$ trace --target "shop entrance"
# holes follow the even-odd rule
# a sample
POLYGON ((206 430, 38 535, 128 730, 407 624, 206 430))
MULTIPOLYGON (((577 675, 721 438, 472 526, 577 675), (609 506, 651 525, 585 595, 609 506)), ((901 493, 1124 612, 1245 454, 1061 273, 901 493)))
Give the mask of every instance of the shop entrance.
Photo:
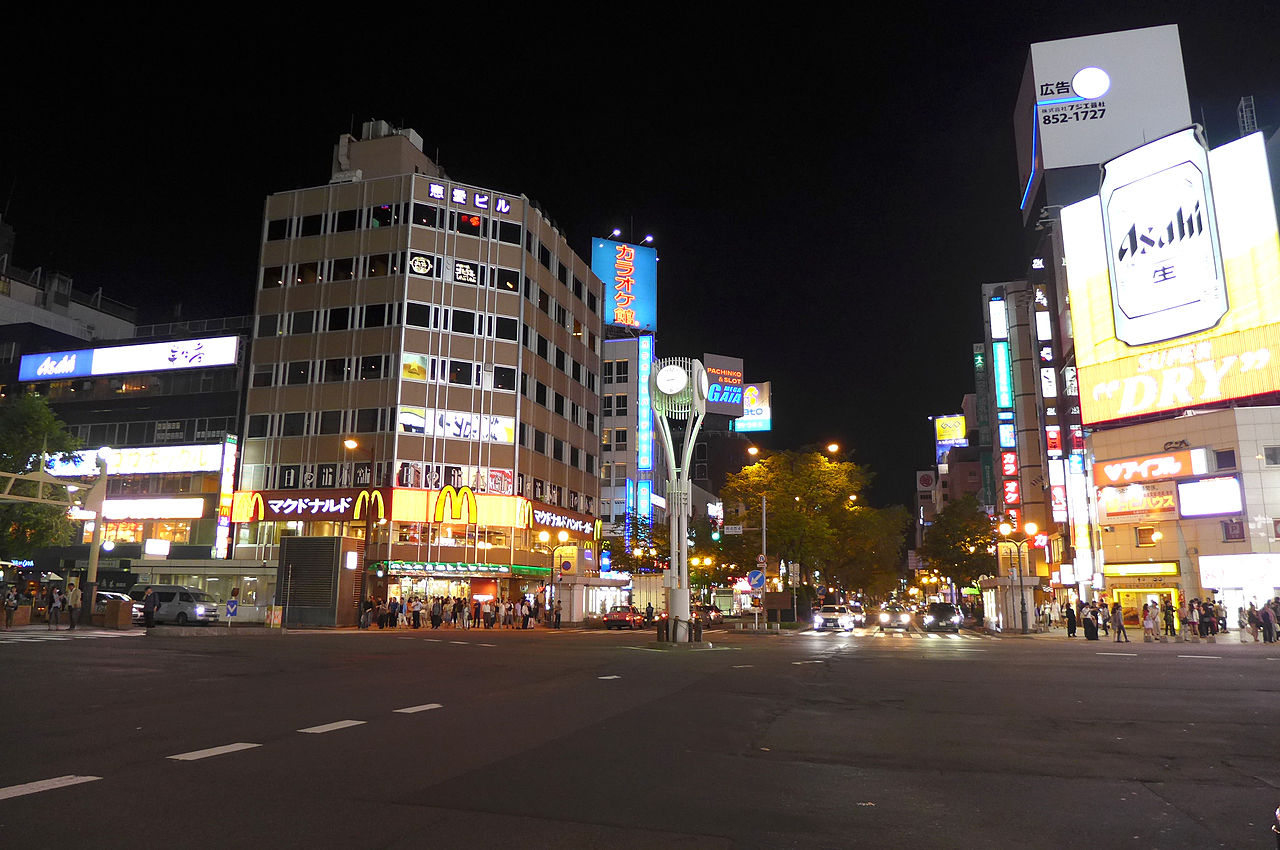
POLYGON ((1166 604, 1171 604, 1175 611, 1180 607, 1180 590, 1174 586, 1165 588, 1109 588, 1107 594, 1113 601, 1119 601, 1122 608, 1125 628, 1135 627, 1141 629, 1141 618, 1143 605, 1158 604, 1157 628, 1162 633, 1164 629, 1163 611, 1166 604))

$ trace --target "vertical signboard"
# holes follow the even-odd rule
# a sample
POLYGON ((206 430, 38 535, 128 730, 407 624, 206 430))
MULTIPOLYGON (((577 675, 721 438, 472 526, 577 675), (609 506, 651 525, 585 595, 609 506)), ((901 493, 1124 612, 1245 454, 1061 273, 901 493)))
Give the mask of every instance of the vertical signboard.
POLYGON ((222 559, 228 558, 230 554, 231 511, 234 491, 234 478, 237 460, 238 437, 228 434, 224 439, 220 483, 219 502, 215 543, 215 557, 222 559))
POLYGON ((637 470, 652 470, 654 437, 653 432, 653 415, 649 385, 649 380, 653 362, 653 336, 643 335, 637 339, 638 362, 637 399, 637 470))
POLYGON ((740 417, 744 414, 743 391, 743 359, 704 353, 703 361, 708 377, 707 413, 740 417))
POLYGON ((656 250, 650 247, 599 238, 593 240, 591 268, 604 284, 604 317, 606 324, 652 332, 656 330, 656 250))
POLYGON ((755 432, 771 430, 771 381, 745 385, 743 391, 743 415, 733 422, 733 430, 737 432, 755 432))

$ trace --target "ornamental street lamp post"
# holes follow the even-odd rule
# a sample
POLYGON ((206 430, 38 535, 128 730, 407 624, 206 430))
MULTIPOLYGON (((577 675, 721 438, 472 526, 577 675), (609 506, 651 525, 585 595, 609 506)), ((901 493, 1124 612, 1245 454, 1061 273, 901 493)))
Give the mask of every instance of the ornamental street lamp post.
MULTIPOLYGON (((1028 617, 1028 611, 1023 584, 1022 553, 1025 547, 1029 553, 1028 545, 1038 531, 1038 526, 1033 522, 1026 523, 1023 528, 1024 533, 1019 540, 1011 536, 1015 529, 1009 522, 1003 522, 997 527, 1007 542, 1013 543, 1018 554, 1018 563, 1014 568, 1017 574, 1020 601, 1021 623, 1021 634, 1029 634, 1028 617)), ((1028 558, 1028 570, 1031 565, 1028 558)))

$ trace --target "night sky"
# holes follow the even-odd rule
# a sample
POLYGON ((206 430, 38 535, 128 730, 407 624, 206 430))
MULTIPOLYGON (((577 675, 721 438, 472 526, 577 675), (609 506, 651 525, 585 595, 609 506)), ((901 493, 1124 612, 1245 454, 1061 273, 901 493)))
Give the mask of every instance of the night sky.
POLYGON ((144 321, 165 321, 180 300, 185 318, 251 313, 263 199, 271 192, 326 183, 336 137, 375 117, 415 129, 453 179, 535 198, 585 259, 592 235, 654 236, 659 255, 659 356, 716 353, 745 357, 747 381, 773 380, 775 430, 760 441, 776 449, 837 440, 876 474, 873 502, 910 503, 914 470, 931 462, 930 414, 955 412, 973 385, 969 346, 981 338, 980 283, 1018 278, 1024 267, 1011 113, 1031 42, 1169 23, 1179 23, 1193 115, 1204 118, 1212 145, 1235 138, 1237 100, 1252 93, 1263 128, 1280 126, 1280 16, 1268 3, 1165 3, 1143 13, 1096 3, 956 4, 947 11, 808 12, 808 18, 760 17, 745 4, 717 6, 721 14, 606 8, 570 16, 519 16, 492 8, 471 19, 425 5, 420 18, 399 18, 409 7, 349 8, 340 16, 298 9, 287 20, 188 25, 161 31, 153 20, 88 26, 59 21, 57 39, 7 38, 5 113, 0 122, 0 213, 17 230, 16 265, 70 272, 79 287, 140 307, 144 321))

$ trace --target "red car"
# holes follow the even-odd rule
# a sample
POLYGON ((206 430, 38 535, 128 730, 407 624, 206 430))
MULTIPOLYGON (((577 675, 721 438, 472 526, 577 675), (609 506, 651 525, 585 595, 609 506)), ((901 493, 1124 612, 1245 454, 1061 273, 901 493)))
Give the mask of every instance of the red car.
POLYGON ((633 629, 640 629, 644 627, 644 616, 632 606, 613 606, 604 616, 605 629, 622 628, 633 629))

